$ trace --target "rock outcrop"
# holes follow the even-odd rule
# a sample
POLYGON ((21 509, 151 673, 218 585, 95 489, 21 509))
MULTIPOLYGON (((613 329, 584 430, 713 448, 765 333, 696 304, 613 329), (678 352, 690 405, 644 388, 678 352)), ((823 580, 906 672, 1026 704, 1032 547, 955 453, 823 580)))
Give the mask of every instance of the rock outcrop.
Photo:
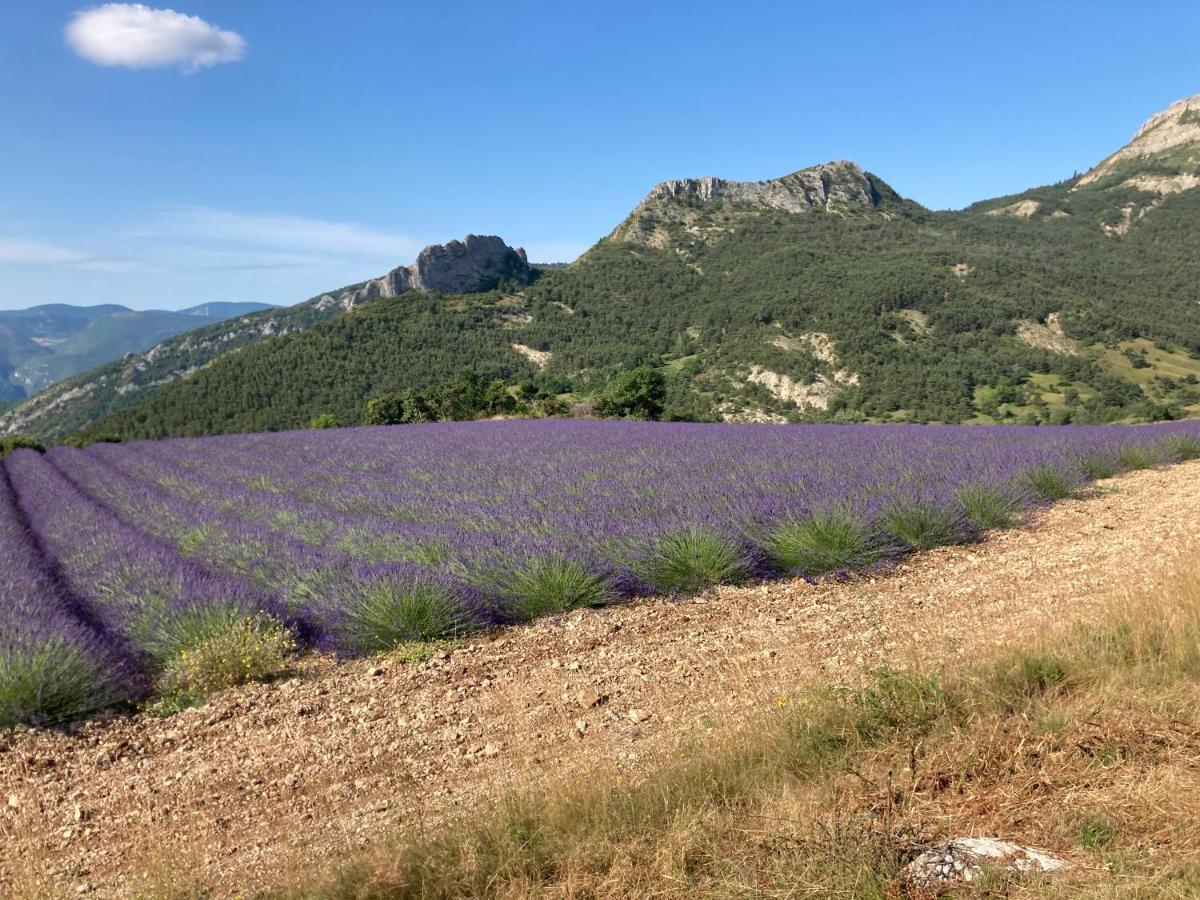
MULTIPOLYGON (((1078 186, 1085 186, 1117 172, 1129 163, 1139 161, 1164 163, 1170 167, 1193 167, 1200 164, 1200 94, 1175 102, 1164 111, 1153 116, 1144 123, 1130 142, 1079 179, 1078 186)), ((1176 182, 1171 184, 1171 189, 1161 193, 1170 193, 1196 186, 1195 182, 1189 183, 1186 187, 1176 182)), ((1132 184, 1140 189, 1148 189, 1141 185, 1132 184)), ((1187 173, 1194 175, 1194 168, 1187 173)))
POLYGON ((756 182, 742 182, 713 177, 673 180, 654 186, 642 205, 669 200, 706 203, 719 200, 792 212, 838 204, 865 206, 877 205, 881 198, 875 180, 854 163, 847 161, 837 161, 794 172, 780 178, 756 182))
POLYGON ((670 229, 671 225, 682 225, 692 237, 706 238, 726 231, 723 225, 705 225, 700 222, 700 210, 721 202, 729 209, 767 209, 795 213, 817 210, 828 211, 872 210, 887 206, 899 206, 904 201, 891 187, 853 162, 834 161, 765 181, 745 182, 709 177, 671 180, 656 185, 620 226, 611 234, 611 239, 660 247, 671 244, 670 229))
POLYGON ((1015 876, 1037 874, 1046 875, 1066 869, 1068 863, 1046 853, 1005 840, 983 837, 955 839, 925 852, 912 861, 902 873, 901 880, 910 893, 914 891, 936 895, 953 884, 976 881, 988 870, 1003 876, 1015 876))
POLYGON ((532 270, 523 249, 510 247, 498 236, 468 235, 464 241, 453 240, 444 245, 430 245, 423 249, 412 266, 401 266, 359 288, 342 305, 349 308, 379 297, 391 297, 412 290, 425 294, 462 294, 492 290, 502 282, 509 281, 525 284, 531 280, 532 270))

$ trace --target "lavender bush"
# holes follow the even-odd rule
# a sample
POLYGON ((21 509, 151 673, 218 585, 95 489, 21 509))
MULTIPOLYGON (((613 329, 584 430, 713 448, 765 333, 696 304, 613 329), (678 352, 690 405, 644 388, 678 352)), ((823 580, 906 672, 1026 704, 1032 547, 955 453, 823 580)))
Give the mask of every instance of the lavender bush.
POLYGON ((88 623, 88 612, 57 578, 50 562, 43 556, 21 515, 7 477, 0 471, 0 729, 21 723, 58 724, 136 696, 141 689, 127 657, 100 631, 88 623))
POLYGON ((771 574, 816 575, 864 568, 904 552, 968 539, 1016 520, 1025 507, 1067 496, 1089 480, 1132 468, 1200 457, 1200 422, 1128 427, 742 426, 576 421, 509 421, 227 436, 13 453, 0 471, 0 722, 62 719, 128 698, 197 647, 223 647, 221 635, 266 615, 303 644, 358 654, 655 591, 682 593, 771 574))

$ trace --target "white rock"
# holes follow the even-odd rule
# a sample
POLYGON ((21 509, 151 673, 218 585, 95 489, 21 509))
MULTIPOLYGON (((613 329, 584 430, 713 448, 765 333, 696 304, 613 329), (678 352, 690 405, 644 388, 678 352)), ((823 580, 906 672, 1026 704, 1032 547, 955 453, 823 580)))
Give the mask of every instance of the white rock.
POLYGON ((1040 851, 998 838, 977 837, 954 839, 924 852, 905 867, 903 878, 917 887, 931 887, 942 883, 959 881, 968 882, 975 880, 983 873, 984 867, 1016 873, 1050 873, 1067 868, 1067 862, 1040 851))

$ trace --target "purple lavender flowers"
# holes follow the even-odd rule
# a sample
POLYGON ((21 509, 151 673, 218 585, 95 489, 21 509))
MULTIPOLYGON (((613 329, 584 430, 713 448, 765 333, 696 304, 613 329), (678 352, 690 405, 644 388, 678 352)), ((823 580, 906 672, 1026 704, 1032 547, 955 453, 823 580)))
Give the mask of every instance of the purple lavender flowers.
POLYGON ((511 421, 241 435, 13 453, 0 472, 0 723, 65 720, 139 695, 172 658, 221 623, 265 614, 290 628, 300 642, 348 653, 372 652, 408 640, 454 636, 495 624, 656 591, 689 592, 711 584, 791 573, 810 575, 861 568, 912 550, 966 539, 1013 520, 1023 508, 1066 494, 1087 480, 1150 462, 1164 463, 1200 455, 1200 423, 1129 427, 739 426, 621 422, 511 421))

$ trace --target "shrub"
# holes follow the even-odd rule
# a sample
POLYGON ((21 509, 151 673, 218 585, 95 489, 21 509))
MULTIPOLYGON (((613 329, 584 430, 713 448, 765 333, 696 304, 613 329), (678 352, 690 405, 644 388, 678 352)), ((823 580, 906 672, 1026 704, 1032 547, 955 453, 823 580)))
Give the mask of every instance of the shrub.
POLYGON ((462 591, 453 585, 430 579, 383 579, 368 587, 362 594, 357 603, 349 608, 339 628, 340 644, 354 654, 367 654, 389 650, 405 643, 458 637, 476 630, 480 624, 476 613, 462 591))
POLYGON ((255 612, 241 607, 216 604, 199 604, 176 610, 164 610, 156 604, 145 611, 140 621, 131 625, 136 644, 144 651, 156 667, 164 666, 184 653, 213 638, 218 637, 234 628, 239 623, 255 616, 255 612))
POLYGON ((505 613, 515 621, 525 621, 578 608, 601 606, 612 601, 615 595, 607 581, 589 570, 587 566, 577 560, 550 557, 533 559, 506 576, 502 576, 498 585, 499 592, 504 599, 505 613))
POLYGON ((561 417, 567 415, 571 412, 571 406, 564 399, 557 397, 547 397, 538 402, 536 409, 536 414, 545 418, 552 418, 561 417))
POLYGON ((733 584, 746 580, 751 574, 750 564, 740 547, 732 540, 693 528, 664 538, 658 543, 643 567, 646 579, 658 590, 668 593, 693 593, 718 584, 733 584))
POLYGON ((1156 457, 1151 448, 1141 445, 1131 444, 1121 447, 1117 452, 1117 461, 1123 467, 1130 470, 1144 470, 1154 467, 1157 463, 1156 457))
POLYGON ((429 397, 422 393, 409 389, 397 394, 390 394, 368 400, 365 415, 365 425, 385 425, 410 424, 435 421, 438 416, 429 397))
POLYGON ((659 419, 665 407, 666 397, 666 380, 662 373, 648 365, 642 365, 617 376, 600 403, 600 414, 650 420, 659 419))
POLYGON ((1068 682, 1071 675, 1071 661, 1059 653, 1037 650, 1032 650, 1003 657, 996 662, 989 678, 996 698, 1006 710, 1020 709, 1027 701, 1041 697, 1052 689, 1068 682))
POLYGON ((1050 465, 1041 465, 1028 470, 1020 480, 1021 484, 1035 495, 1037 499, 1045 501, 1054 501, 1064 499, 1071 496, 1074 492, 1076 486, 1073 480, 1062 470, 1050 465))
POLYGON ((290 629, 265 614, 259 613, 229 621, 225 628, 211 633, 180 652, 166 663, 159 680, 159 689, 163 700, 169 704, 185 705, 199 702, 218 691, 244 683, 274 678, 285 672, 297 647, 290 629))
POLYGON ((1018 507, 1016 499, 1007 492, 998 488, 979 485, 967 485, 958 489, 956 496, 966 513, 968 519, 973 526, 984 531, 1011 527, 1016 522, 1018 507))
POLYGON ((54 725, 78 719, 127 699, 127 693, 109 662, 92 656, 79 647, 56 636, 49 636, 33 645, 0 647, 0 730, 21 724, 54 725))
POLYGON ((16 450, 21 449, 31 449, 44 454, 46 447, 34 439, 21 436, 7 438, 0 438, 0 459, 3 459, 16 450))
POLYGON ((942 686, 938 673, 926 674, 916 671, 895 671, 885 667, 873 672, 866 686, 853 693, 849 699, 855 712, 853 727, 859 739, 868 742, 877 740, 891 732, 900 731, 907 734, 922 734, 953 708, 954 700, 942 686))
POLYGON ((334 429, 340 427, 339 421, 333 414, 327 413, 316 415, 309 421, 309 429, 334 429))
POLYGON ((962 537, 958 524, 949 510, 930 502, 911 499, 895 501, 884 510, 880 518, 880 526, 885 533, 899 543, 906 550, 919 551, 958 542, 962 537))
POLYGON ((82 449, 95 444, 118 444, 123 443, 123 439, 120 435, 109 433, 100 433, 98 434, 90 434, 82 436, 71 436, 66 438, 61 441, 62 445, 69 446, 82 449))
POLYGON ((1109 451, 1099 451, 1079 457, 1079 461, 1085 475, 1090 480, 1101 480, 1113 477, 1120 473, 1121 467, 1114 454, 1109 451))
POLYGON ((1159 444, 1160 457, 1165 460, 1180 462, 1200 459, 1200 439, 1189 435, 1175 435, 1164 440, 1159 444))
POLYGON ((766 549, 773 563, 780 569, 786 571, 799 571, 809 575, 817 575, 835 571, 846 571, 865 568, 880 557, 880 551, 870 529, 862 519, 848 510, 831 510, 815 514, 805 519, 787 521, 778 526, 768 538, 766 549))

